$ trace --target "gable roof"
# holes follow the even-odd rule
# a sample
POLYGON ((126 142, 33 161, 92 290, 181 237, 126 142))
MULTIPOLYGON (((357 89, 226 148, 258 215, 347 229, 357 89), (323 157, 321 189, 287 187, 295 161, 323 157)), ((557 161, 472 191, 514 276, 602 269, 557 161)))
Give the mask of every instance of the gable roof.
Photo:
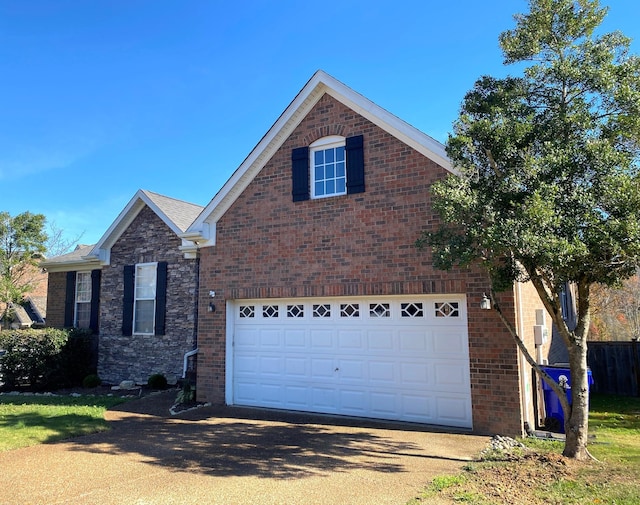
MULTIPOLYGON (((101 238, 97 244, 88 246, 78 246, 73 252, 42 261, 41 266, 49 271, 68 271, 80 269, 97 268, 110 262, 110 249, 146 205, 179 237, 202 211, 202 206, 144 190, 139 189, 101 238)), ((183 246, 187 245, 183 239, 183 246)))
POLYGON ((111 248, 137 216, 142 209, 147 206, 179 237, 202 211, 203 207, 199 205, 172 198, 145 190, 138 190, 134 196, 87 256, 98 258, 102 264, 109 264, 111 248))
POLYGON ((182 234, 182 238, 203 245, 215 245, 215 224, 250 183, 325 93, 331 96, 425 156, 451 172, 456 173, 442 144, 382 108, 323 71, 319 70, 310 79, 265 135, 215 196, 186 232, 182 234))

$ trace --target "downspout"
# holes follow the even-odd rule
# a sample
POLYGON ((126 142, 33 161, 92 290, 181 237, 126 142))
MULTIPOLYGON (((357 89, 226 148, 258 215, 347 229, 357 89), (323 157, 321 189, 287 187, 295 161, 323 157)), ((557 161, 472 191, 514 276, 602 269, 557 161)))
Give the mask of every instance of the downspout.
POLYGON ((186 378, 186 374, 188 366, 188 358, 198 353, 199 350, 196 346, 196 348, 192 350, 187 352, 184 355, 183 370, 182 379, 186 378))
MULTIPOLYGON (((523 415, 523 427, 525 422, 530 427, 535 427, 535 424, 531 424, 529 399, 530 393, 530 384, 528 380, 528 374, 525 370, 527 364, 520 352, 518 352, 518 358, 520 374, 521 392, 521 411, 523 415)), ((517 313, 517 331, 524 343, 524 317, 522 303, 522 299, 521 282, 516 282, 516 303, 518 308, 517 313)))

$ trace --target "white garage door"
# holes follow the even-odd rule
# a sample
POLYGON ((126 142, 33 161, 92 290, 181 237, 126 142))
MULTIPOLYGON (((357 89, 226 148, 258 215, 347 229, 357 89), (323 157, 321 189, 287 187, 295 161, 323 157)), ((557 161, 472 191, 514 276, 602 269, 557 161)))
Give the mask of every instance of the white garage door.
POLYGON ((413 297, 337 298, 278 300, 238 300, 229 307, 230 362, 227 401, 231 404, 415 422, 472 428, 466 304, 465 296, 413 297))

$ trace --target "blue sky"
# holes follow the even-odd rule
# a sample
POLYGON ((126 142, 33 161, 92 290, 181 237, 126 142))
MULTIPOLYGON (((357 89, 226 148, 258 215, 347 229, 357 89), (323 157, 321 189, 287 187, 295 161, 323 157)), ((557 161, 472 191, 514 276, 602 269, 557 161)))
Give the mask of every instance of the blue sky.
MULTIPOLYGON (((80 243, 96 243, 138 189, 145 189, 205 206, 262 137, 316 70, 322 69, 392 113, 440 141, 445 142, 464 95, 480 75, 503 76, 511 70, 503 66, 497 35, 514 26, 512 14, 528 11, 526 0, 458 0, 445 2, 424 0, 315 2, 285 0, 245 1, 93 0, 0 0, 0 209, 14 215, 26 211, 42 213, 70 238, 83 234, 80 243)), ((610 12, 602 28, 607 31, 619 30, 634 39, 633 52, 640 53, 640 3, 635 0, 608 0, 610 12)))

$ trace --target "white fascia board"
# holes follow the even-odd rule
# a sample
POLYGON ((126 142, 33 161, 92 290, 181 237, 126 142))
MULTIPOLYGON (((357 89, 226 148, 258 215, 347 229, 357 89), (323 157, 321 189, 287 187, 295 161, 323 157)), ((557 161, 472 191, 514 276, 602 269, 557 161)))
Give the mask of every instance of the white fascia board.
POLYGON ((85 256, 83 259, 79 260, 78 259, 66 262, 46 263, 41 264, 41 267, 49 273, 60 272, 91 270, 101 268, 102 264, 98 258, 85 256))

